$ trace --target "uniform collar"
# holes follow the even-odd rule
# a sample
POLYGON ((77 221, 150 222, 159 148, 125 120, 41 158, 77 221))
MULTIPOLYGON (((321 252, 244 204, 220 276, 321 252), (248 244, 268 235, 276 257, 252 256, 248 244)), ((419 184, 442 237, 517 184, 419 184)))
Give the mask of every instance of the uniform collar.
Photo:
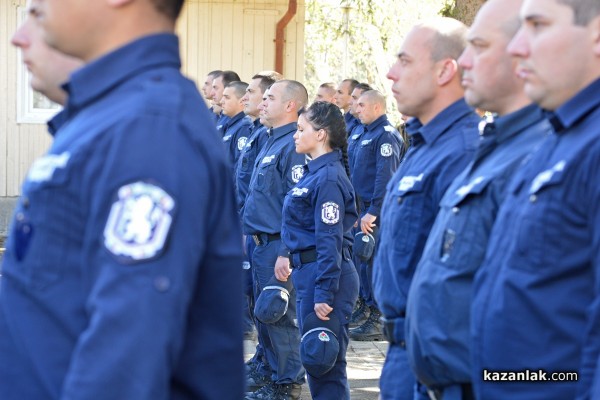
POLYGON ((584 118, 600 104, 600 97, 598 94, 600 91, 600 79, 598 79, 579 92, 572 98, 558 108, 554 112, 548 111, 547 116, 554 129, 557 134, 563 133, 584 118))
POLYGON ((255 131, 261 127, 263 126, 260 122, 260 118, 256 118, 253 122, 253 131, 255 131))
POLYGON ((47 123, 49 133, 54 137, 55 136, 57 132, 66 121, 67 120, 66 116, 66 112, 63 110, 59 111, 54 117, 50 119, 47 123))
POLYGON ((322 155, 310 161, 306 166, 309 172, 314 172, 328 163, 337 161, 341 159, 341 152, 337 149, 336 149, 328 153, 322 155))
POLYGON ((367 131, 371 132, 374 131, 381 126, 389 122, 386 114, 384 114, 368 125, 365 125, 367 131))
POLYGON ((179 69, 181 65, 179 54, 179 44, 178 39, 174 34, 163 33, 146 36, 138 39, 95 60, 73 73, 69 82, 64 85, 64 89, 69 93, 67 111, 75 111, 85 106, 131 77, 137 75, 146 70, 155 68, 159 66, 167 66, 179 69))
MULTIPOLYGON (((473 112, 472 108, 468 106, 463 98, 461 98, 440 112, 427 124, 422 126, 418 131, 423 141, 429 144, 435 142, 439 137, 459 120, 469 113, 473 112)), ((408 129, 408 124, 407 126, 407 131, 411 137, 412 135, 408 129)))
POLYGON ((497 117, 494 121, 496 128, 495 141, 498 143, 502 143, 530 126, 541 120, 543 117, 541 109, 535 104, 531 104, 516 111, 501 117, 497 117))
POLYGON ((347 125, 348 124, 353 123, 356 121, 356 117, 354 117, 348 110, 348 112, 344 114, 344 119, 347 125))
POLYGON ((243 111, 233 116, 235 117, 231 117, 230 121, 228 121, 228 127, 230 127, 237 123, 237 122, 241 120, 245 117, 245 113, 243 111))
POLYGON ((271 131, 271 135, 276 139, 289 133, 297 130, 297 122, 293 122, 276 128, 272 128, 271 131))

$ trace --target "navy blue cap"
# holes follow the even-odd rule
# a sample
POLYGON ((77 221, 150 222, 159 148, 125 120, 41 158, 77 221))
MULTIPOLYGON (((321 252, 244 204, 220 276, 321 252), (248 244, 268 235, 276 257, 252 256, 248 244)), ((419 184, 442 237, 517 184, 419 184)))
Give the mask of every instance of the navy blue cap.
POLYGON ((255 303, 254 313, 257 319, 263 323, 268 324, 273 324, 282 318, 287 312, 290 294, 291 293, 293 286, 290 278, 284 282, 278 280, 274 275, 262 290, 255 303))
POLYGON ((338 337, 339 330, 341 327, 339 320, 336 315, 332 312, 327 316, 331 319, 326 321, 319 319, 314 312, 306 317, 303 322, 302 336, 300 347, 300 355, 302 363, 308 374, 314 377, 321 377, 330 371, 333 367, 337 359, 340 348, 338 337))
POLYGON ((353 253, 357 256, 364 262, 368 262, 372 258, 375 247, 375 240, 374 236, 370 234, 366 234, 361 231, 355 235, 354 245, 353 246, 353 253))

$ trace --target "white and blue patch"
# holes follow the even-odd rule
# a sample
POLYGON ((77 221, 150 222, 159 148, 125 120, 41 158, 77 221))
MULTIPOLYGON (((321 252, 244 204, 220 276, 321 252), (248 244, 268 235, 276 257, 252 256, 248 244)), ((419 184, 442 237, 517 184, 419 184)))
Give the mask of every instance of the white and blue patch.
POLYGON ((384 130, 391 133, 396 131, 396 130, 393 126, 389 125, 385 125, 387 126, 384 126, 384 130))
POLYGON ((365 146, 371 143, 372 139, 365 139, 367 140, 363 140, 361 143, 361 146, 365 146))
POLYGON ((299 182, 299 181, 302 177, 304 173, 304 170, 303 165, 296 165, 292 167, 291 173, 292 181, 295 183, 299 182))
POLYGON ((253 141, 254 140, 251 140, 247 141, 245 145, 246 149, 247 150, 251 148, 253 141))
POLYGON ((328 225, 333 225, 338 223, 340 218, 340 213, 338 204, 331 202, 325 202, 322 206, 321 218, 322 222, 328 225))
POLYGON ((104 245, 112 253, 126 262, 147 260, 156 256, 163 250, 172 222, 172 212, 175 206, 173 198, 161 188, 150 183, 138 181, 121 187, 118 191, 117 201, 112 205, 104 231, 104 245))
POLYGON ((223 137, 223 142, 227 142, 231 139, 232 135, 231 134, 223 137))
POLYGON ((270 156, 266 156, 262 159, 261 163, 264 164, 272 162, 275 159, 276 155, 272 155, 270 156))
POLYGON ((292 196, 297 197, 299 197, 309 192, 309 189, 307 188, 296 188, 296 187, 292 189, 292 196))
POLYGON ((247 137, 240 137, 237 141, 237 147, 238 151, 241 151, 245 146, 247 142, 247 137))
POLYGON ((42 157, 35 161, 29 171, 26 179, 33 182, 43 182, 51 179, 56 169, 65 168, 71 156, 70 152, 64 152, 60 154, 49 154, 42 157))
POLYGON ((381 145, 380 150, 380 154, 384 157, 390 157, 392 154, 393 156, 393 149, 392 145, 388 143, 385 143, 381 145))
POLYGON ((401 180, 399 184, 398 190, 402 192, 410 189, 414 187, 415 184, 423 179, 424 175, 423 173, 422 173, 417 176, 404 176, 401 180))
POLYGON ((480 183, 484 181, 485 177, 479 176, 471 181, 467 184, 459 188, 456 192, 457 196, 463 197, 467 195, 472 189, 480 183))
POLYGON ((536 176, 531 185, 529 193, 534 194, 538 192, 546 183, 550 181, 555 173, 563 171, 566 165, 566 161, 562 160, 556 164, 550 169, 542 172, 536 176))

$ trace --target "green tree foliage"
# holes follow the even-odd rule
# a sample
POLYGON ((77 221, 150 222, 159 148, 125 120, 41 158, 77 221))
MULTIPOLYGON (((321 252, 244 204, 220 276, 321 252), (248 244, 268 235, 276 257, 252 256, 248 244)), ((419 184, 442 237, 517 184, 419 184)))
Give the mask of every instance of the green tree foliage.
POLYGON ((305 52, 305 83, 312 99, 319 85, 324 82, 332 82, 337 83, 346 78, 353 78, 370 85, 388 95, 388 114, 396 124, 400 120, 390 91, 391 83, 385 76, 395 58, 404 37, 416 22, 438 15, 445 6, 448 0, 307 0, 306 7, 305 52))

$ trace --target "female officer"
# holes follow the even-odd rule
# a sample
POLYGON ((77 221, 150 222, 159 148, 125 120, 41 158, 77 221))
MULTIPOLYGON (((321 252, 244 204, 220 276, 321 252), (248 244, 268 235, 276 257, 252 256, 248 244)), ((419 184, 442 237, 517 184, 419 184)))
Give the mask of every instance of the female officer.
MULTIPOLYGON (((309 154, 312 160, 305 166, 304 175, 293 189, 286 196, 283 209, 282 239, 292 255, 292 280, 297 292, 297 309, 301 333, 306 317, 314 312, 320 320, 326 321, 330 319, 330 313, 334 313, 340 324, 336 333, 339 343, 339 352, 332 370, 319 377, 309 375, 308 382, 313 399, 350 399, 346 370, 346 351, 348 343, 348 324, 358 293, 359 279, 351 258, 350 248, 353 238, 350 230, 358 217, 355 205, 355 195, 349 177, 347 157, 347 136, 343 117, 338 107, 331 103, 317 102, 299 117, 297 131, 294 136, 297 153, 309 154)), ((276 271, 276 278, 285 280, 289 272, 276 271)))

